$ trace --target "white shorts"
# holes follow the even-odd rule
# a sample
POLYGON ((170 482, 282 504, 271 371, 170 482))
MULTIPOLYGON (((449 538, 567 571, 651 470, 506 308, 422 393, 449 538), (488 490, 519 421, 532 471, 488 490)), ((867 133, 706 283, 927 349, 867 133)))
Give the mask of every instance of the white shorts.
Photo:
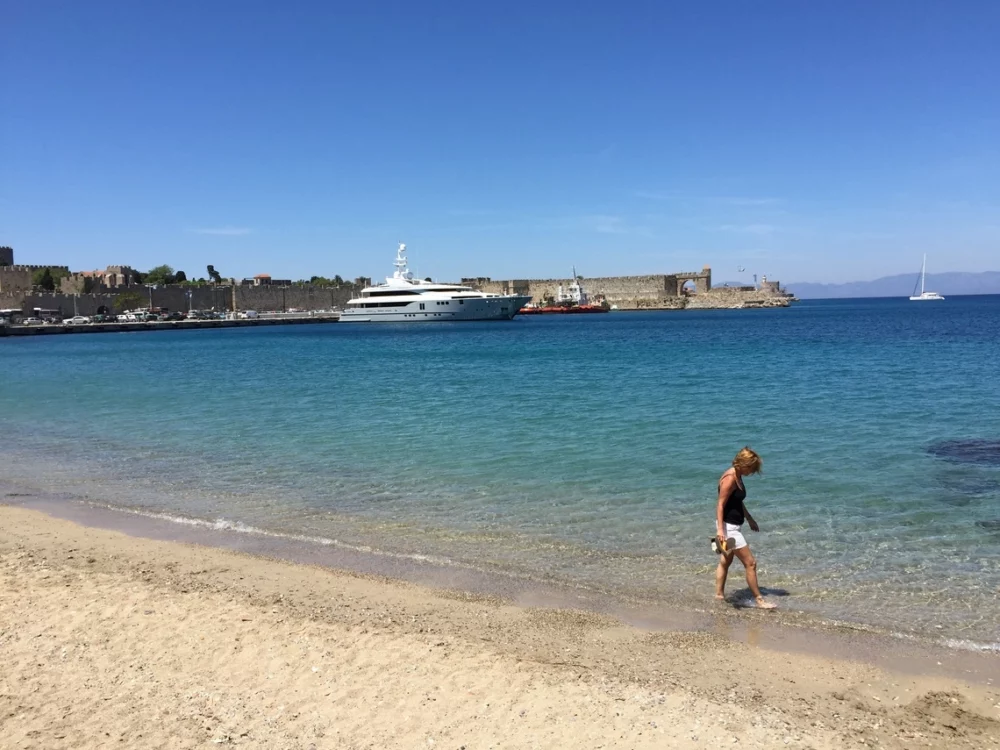
POLYGON ((735 543, 731 550, 738 550, 747 547, 748 545, 741 531, 741 527, 730 523, 725 523, 727 539, 733 539, 735 543))

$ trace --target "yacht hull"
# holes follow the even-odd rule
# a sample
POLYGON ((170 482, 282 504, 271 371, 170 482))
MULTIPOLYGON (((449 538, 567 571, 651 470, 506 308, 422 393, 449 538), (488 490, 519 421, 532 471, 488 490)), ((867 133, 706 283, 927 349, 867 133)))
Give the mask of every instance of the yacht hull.
POLYGON ((379 307, 375 301, 351 304, 341 313, 340 322, 359 322, 408 323, 510 320, 531 300, 529 296, 513 296, 503 296, 440 300, 416 300, 400 307, 379 307), (362 307, 366 303, 373 306, 362 307))

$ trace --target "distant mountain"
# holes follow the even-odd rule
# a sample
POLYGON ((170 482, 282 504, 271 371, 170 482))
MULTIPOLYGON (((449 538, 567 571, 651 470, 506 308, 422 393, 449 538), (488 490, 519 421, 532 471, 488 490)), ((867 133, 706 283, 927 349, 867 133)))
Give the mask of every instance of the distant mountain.
MULTIPOLYGON (((884 277, 870 281, 854 282, 839 284, 825 284, 802 282, 782 285, 801 299, 872 297, 907 297, 911 295, 919 279, 919 273, 906 274, 884 277)), ((958 272, 927 274, 925 288, 945 296, 985 294, 1000 294, 1000 272, 993 271, 977 273, 958 272)))

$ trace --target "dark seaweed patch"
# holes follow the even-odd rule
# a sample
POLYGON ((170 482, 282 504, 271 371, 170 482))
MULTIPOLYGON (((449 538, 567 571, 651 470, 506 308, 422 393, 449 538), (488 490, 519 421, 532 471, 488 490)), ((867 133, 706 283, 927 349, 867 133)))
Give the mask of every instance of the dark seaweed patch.
POLYGON ((977 521, 976 525, 987 530, 992 531, 1000 531, 1000 518, 995 520, 987 520, 977 521))
POLYGON ((967 495, 959 495, 946 494, 936 496, 935 500, 954 507, 963 507, 971 504, 973 498, 967 495))
POLYGON ((966 473, 958 474, 956 470, 951 470, 947 473, 937 473, 933 478, 940 498, 947 502, 951 498, 963 498, 967 501, 976 498, 993 495, 1000 495, 1000 480, 990 475, 994 472, 987 473, 980 470, 972 470, 976 472, 973 476, 966 473))
POLYGON ((1000 440, 967 439, 965 440, 947 440, 934 443, 927 448, 927 452, 937 457, 951 462, 972 464, 984 466, 1000 466, 1000 440))

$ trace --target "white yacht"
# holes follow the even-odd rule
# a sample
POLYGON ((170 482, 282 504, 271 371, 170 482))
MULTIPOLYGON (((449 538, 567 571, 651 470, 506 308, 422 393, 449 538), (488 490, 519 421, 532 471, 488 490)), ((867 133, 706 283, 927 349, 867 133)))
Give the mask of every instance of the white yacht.
POLYGON ((924 254, 922 268, 919 280, 920 291, 919 296, 916 292, 916 287, 913 295, 909 297, 910 301, 942 301, 946 298, 935 292, 925 290, 926 253, 924 254))
POLYGON ((408 267, 405 243, 398 246, 393 276, 385 278, 385 283, 364 288, 359 296, 348 301, 340 317, 341 322, 425 322, 511 320, 530 300, 530 296, 487 294, 466 286, 433 282, 414 278, 408 267))

